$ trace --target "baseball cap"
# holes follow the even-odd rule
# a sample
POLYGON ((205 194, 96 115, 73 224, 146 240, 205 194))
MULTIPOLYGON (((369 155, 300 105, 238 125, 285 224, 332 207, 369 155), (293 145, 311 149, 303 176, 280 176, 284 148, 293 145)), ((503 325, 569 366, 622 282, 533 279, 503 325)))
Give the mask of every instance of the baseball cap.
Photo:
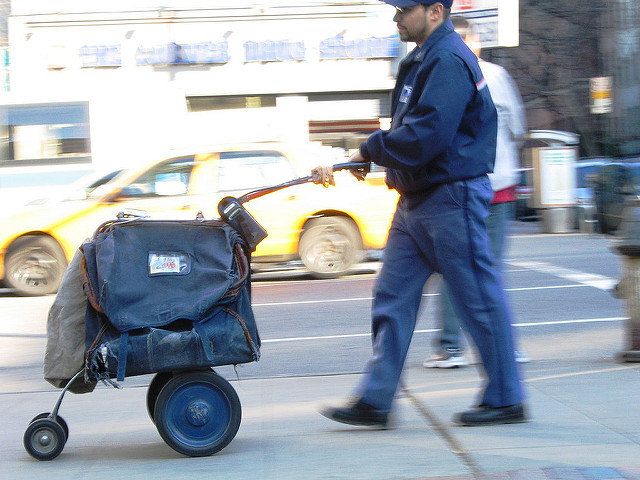
POLYGON ((396 7, 410 7, 421 4, 430 5, 436 3, 442 3, 445 8, 451 8, 453 0, 423 0, 419 1, 409 0, 381 0, 386 3, 396 7))

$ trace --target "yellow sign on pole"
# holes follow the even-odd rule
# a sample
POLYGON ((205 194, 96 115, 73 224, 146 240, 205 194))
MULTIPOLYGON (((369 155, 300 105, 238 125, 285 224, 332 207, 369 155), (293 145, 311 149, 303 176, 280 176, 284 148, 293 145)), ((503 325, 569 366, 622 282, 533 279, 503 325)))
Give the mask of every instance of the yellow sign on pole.
POLYGON ((604 114, 612 112, 612 97, 611 93, 612 87, 612 77, 594 77, 590 79, 590 90, 591 106, 590 110, 592 114, 604 114))

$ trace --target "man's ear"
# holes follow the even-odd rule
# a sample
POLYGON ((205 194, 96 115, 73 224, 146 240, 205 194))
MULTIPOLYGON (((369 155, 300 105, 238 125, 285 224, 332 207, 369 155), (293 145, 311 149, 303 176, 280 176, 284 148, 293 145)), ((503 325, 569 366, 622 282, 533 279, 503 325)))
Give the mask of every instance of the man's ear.
POLYGON ((435 3, 426 8, 430 9, 430 14, 433 19, 438 19, 442 17, 444 11, 444 7, 442 3, 435 3))

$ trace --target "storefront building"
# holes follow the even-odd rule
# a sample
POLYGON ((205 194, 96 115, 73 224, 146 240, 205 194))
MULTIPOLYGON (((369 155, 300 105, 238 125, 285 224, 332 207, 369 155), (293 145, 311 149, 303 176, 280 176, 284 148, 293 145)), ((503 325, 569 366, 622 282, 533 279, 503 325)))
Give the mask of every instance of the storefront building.
MULTIPOLYGON (((9 20, 10 92, 2 95, 0 162, 5 179, 8 168, 55 167, 56 173, 126 167, 168 154, 174 150, 210 144, 267 141, 303 142, 314 141, 347 149, 355 148, 371 131, 388 126, 390 96, 398 63, 407 51, 397 34, 393 8, 377 0, 354 1, 288 0, 263 1, 249 0, 220 1, 184 0, 166 8, 151 0, 98 2, 46 1, 13 2, 9 20)), ((497 25, 497 0, 477 0, 480 10, 497 25)), ((469 2, 459 2, 458 13, 469 13, 469 2)), ((488 36, 498 31, 486 22, 488 36)))
POLYGON ((156 1, 108 2, 108 11, 88 11, 86 2, 77 2, 77 9, 48 13, 14 10, 10 18, 11 68, 11 98, 46 103, 57 101, 88 101, 92 129, 97 111, 118 110, 110 120, 124 125, 124 131, 137 130, 143 142, 161 132, 158 138, 169 147, 205 142, 268 140, 305 141, 312 135, 321 140, 325 128, 333 138, 341 130, 333 124, 345 121, 347 133, 379 127, 375 120, 388 115, 388 93, 393 84, 396 59, 405 52, 396 32, 392 9, 378 1, 308 2, 281 2, 236 1, 232 2, 180 2, 180 9, 159 8, 156 1))

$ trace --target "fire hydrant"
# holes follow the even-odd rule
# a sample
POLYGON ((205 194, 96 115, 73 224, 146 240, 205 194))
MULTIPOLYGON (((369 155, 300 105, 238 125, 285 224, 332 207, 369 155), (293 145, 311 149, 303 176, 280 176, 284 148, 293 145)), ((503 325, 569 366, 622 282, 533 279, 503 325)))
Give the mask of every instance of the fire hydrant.
POLYGON ((626 362, 640 362, 640 198, 636 197, 627 202, 622 214, 622 220, 619 232, 612 248, 623 256, 623 276, 616 289, 616 297, 625 299, 628 318, 626 325, 626 349, 619 353, 619 360, 626 362))

